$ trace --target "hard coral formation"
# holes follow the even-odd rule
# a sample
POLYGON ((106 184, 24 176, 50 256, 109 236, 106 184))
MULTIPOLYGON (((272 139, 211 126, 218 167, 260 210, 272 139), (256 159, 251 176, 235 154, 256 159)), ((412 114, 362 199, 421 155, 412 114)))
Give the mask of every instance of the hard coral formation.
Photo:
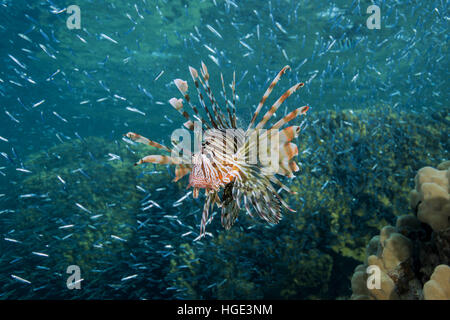
POLYGON ((438 265, 435 269, 429 281, 425 283, 423 290, 424 300, 450 300, 450 267, 447 265, 438 265))
POLYGON ((356 268, 352 278, 352 299, 450 299, 450 269, 448 265, 450 258, 450 228, 448 224, 448 185, 449 169, 441 164, 438 168, 445 168, 441 171, 430 167, 421 168, 416 177, 416 187, 411 193, 411 204, 413 208, 417 208, 417 218, 411 214, 398 217, 396 227, 386 226, 380 230, 380 235, 373 238, 366 247, 366 259, 364 263, 356 268), (381 274, 381 288, 372 288, 368 282, 371 266, 377 266, 381 274))
POLYGON ((450 168, 440 170, 429 167, 424 167, 418 171, 415 180, 415 188, 411 193, 411 207, 415 210, 417 210, 417 215, 420 221, 427 223, 431 226, 433 230, 438 231, 447 229, 450 225, 450 196, 449 192, 450 184, 450 168))

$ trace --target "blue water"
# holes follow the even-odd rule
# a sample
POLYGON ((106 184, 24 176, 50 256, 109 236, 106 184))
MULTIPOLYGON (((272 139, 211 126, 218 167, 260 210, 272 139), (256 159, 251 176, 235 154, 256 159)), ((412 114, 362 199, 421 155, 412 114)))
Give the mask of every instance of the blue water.
POLYGON ((408 197, 416 170, 425 165, 434 165, 448 159, 449 90, 448 27, 448 3, 444 1, 374 1, 381 8, 381 29, 368 29, 366 9, 373 1, 227 1, 220 0, 188 1, 14 1, 0 0, 0 152, 0 299, 81 298, 85 299, 228 298, 337 299, 351 296, 350 277, 369 239, 398 215, 408 213, 408 197), (186 198, 179 207, 172 205, 186 194, 187 179, 173 185, 173 167, 157 166, 133 167, 134 162, 150 152, 143 146, 128 145, 122 138, 129 130, 169 145, 171 133, 185 121, 167 102, 180 94, 172 81, 177 78, 190 81, 188 65, 199 69, 202 60, 209 68, 211 88, 220 98, 222 72, 228 89, 235 71, 238 124, 246 128, 262 95, 276 74, 287 64, 291 67, 274 89, 268 105, 294 84, 302 81, 306 85, 288 99, 279 111, 281 115, 308 104, 307 125, 298 140, 301 169, 295 179, 285 181, 300 193, 287 199, 297 213, 286 213, 281 223, 273 227, 242 213, 229 232, 220 227, 220 211, 208 228, 209 234, 200 241, 193 241, 198 235, 203 199, 186 198), (68 265, 79 265, 81 272, 81 290, 66 288, 68 265), (77 4, 81 11, 81 29, 68 29, 66 6, 77 4), (158 204, 147 209, 150 199, 158 204))

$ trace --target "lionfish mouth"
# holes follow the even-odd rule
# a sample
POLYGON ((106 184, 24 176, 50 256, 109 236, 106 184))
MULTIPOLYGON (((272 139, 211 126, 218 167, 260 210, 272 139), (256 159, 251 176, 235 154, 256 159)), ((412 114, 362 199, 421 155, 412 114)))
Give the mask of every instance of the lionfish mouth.
POLYGON ((298 135, 302 126, 290 126, 283 128, 288 122, 306 113, 309 107, 305 106, 295 109, 274 123, 267 131, 262 130, 284 101, 298 89, 304 86, 302 82, 295 84, 279 97, 255 127, 254 124, 266 100, 281 77, 290 67, 286 66, 278 73, 265 92, 256 109, 246 130, 238 129, 236 125, 237 120, 236 113, 235 72, 231 84, 232 100, 228 100, 222 73, 221 78, 224 101, 224 106, 220 107, 209 85, 209 75, 206 65, 201 62, 201 78, 196 69, 188 67, 204 112, 200 113, 188 94, 188 83, 180 78, 173 81, 184 98, 173 98, 168 101, 186 120, 184 127, 196 133, 198 129, 191 118, 198 119, 201 133, 207 133, 202 144, 202 151, 195 154, 187 161, 183 158, 178 157, 178 147, 174 150, 132 132, 125 134, 131 140, 156 147, 172 154, 170 155, 150 155, 139 160, 136 164, 146 163, 175 164, 175 182, 190 173, 188 188, 193 186, 193 197, 197 199, 200 189, 205 189, 205 202, 201 220, 200 237, 204 236, 206 225, 211 222, 209 215, 210 209, 216 205, 221 208, 221 223, 228 230, 236 220, 242 205, 250 216, 255 214, 269 223, 276 224, 281 220, 281 207, 293 211, 276 191, 275 186, 290 193, 290 189, 279 180, 276 175, 292 178, 299 168, 293 158, 298 154, 298 146, 292 142, 298 135), (270 153, 274 152, 277 156, 268 162, 247 163, 247 156, 257 146, 270 153), (277 137, 277 144, 261 144, 261 140, 277 137), (232 129, 239 133, 229 138, 226 133, 232 129), (210 102, 210 107, 205 104, 204 93, 210 102), (224 153, 231 144, 232 153, 224 153), (185 109, 183 102, 190 107, 185 109))

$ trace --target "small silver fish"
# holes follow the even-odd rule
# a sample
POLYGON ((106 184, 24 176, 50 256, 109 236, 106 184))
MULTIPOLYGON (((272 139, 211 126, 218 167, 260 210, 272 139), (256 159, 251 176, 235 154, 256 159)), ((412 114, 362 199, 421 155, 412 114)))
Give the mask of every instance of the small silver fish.
POLYGON ((24 69, 28 69, 27 68, 24 64, 23 65, 20 61, 10 54, 7 55, 18 65, 22 68, 24 69))
POLYGON ((34 108, 37 107, 42 104, 47 100, 44 99, 34 104, 33 105, 32 107, 34 108))
POLYGON ((164 70, 162 70, 157 76, 154 80, 155 81, 156 81, 164 74, 164 70))
POLYGON ((85 208, 85 207, 78 203, 75 203, 77 207, 78 207, 82 210, 90 214, 91 214, 93 213, 89 210, 85 208))
POLYGON ((16 280, 23 283, 30 284, 31 284, 31 282, 25 279, 20 277, 13 274, 11 274, 11 277, 16 280))
POLYGON ((102 38, 106 39, 116 44, 118 44, 118 43, 117 41, 102 33, 100 34, 101 38, 102 38))
POLYGON ((124 281, 135 278, 139 275, 137 274, 133 274, 135 275, 128 276, 121 279, 121 281, 124 281))
POLYGON ((126 240, 120 237, 115 235, 111 235, 111 238, 121 241, 126 242, 126 240))
POLYGON ((39 256, 45 257, 49 257, 49 255, 44 253, 38 252, 32 252, 32 254, 39 256))
POLYGON ((208 24, 205 26, 213 33, 220 38, 223 39, 222 35, 215 29, 210 25, 208 24))
POLYGON ((126 107, 126 109, 132 112, 138 113, 145 116, 146 114, 138 109, 133 107, 126 107))

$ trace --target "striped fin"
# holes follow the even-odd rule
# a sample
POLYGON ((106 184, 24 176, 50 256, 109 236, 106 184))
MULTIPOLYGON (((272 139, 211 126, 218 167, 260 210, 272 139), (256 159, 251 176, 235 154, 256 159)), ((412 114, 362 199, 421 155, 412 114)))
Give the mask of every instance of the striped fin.
POLYGON ((126 135, 127 137, 136 142, 148 145, 170 152, 172 152, 172 150, 167 147, 142 136, 138 134, 132 132, 128 132, 126 135))
POLYGON ((286 143, 280 147, 280 151, 284 151, 282 152, 280 152, 280 159, 283 158, 287 157, 288 160, 292 159, 294 156, 298 155, 298 148, 296 144, 288 142, 289 143, 286 143))
POLYGON ((224 118, 220 116, 220 115, 217 108, 216 107, 217 103, 215 99, 210 91, 210 88, 204 83, 203 82, 199 76, 198 79, 199 82, 202 86, 208 97, 211 103, 212 109, 214 114, 214 118, 213 118, 217 125, 217 128, 227 128, 227 127, 222 120, 224 118))
POLYGON ((194 123, 190 120, 187 121, 182 125, 192 131, 194 131, 194 123))
POLYGON ((200 238, 206 235, 206 224, 208 223, 209 211, 212 206, 213 208, 216 201, 215 201, 217 194, 218 193, 214 192, 208 193, 208 190, 202 214, 201 222, 200 227, 200 238))
POLYGON ((223 91, 224 96, 225 100, 225 107, 227 111, 229 118, 230 123, 232 127, 236 129, 236 121, 235 117, 233 117, 229 108, 228 104, 228 100, 226 94, 226 90, 224 82, 223 74, 221 72, 221 80, 223 91))
POLYGON ((283 145, 284 143, 292 141, 293 139, 297 137, 300 131, 300 126, 291 126, 282 130, 279 135, 280 139, 278 144, 283 145))
POLYGON ((277 174, 285 176, 289 178, 293 178, 294 176, 292 171, 289 165, 289 161, 287 160, 283 160, 285 161, 279 163, 280 167, 278 172, 277 173, 277 174))
POLYGON ((292 194, 296 194, 296 192, 290 190, 290 188, 285 185, 278 179, 274 176, 273 175, 268 178, 274 183, 280 187, 284 190, 292 194))
POLYGON ((173 180, 173 182, 177 182, 179 180, 191 171, 191 167, 189 165, 185 165, 181 164, 176 166, 175 173, 176 177, 173 180))
POLYGON ((176 86, 180 92, 183 96, 187 94, 188 88, 188 86, 187 81, 185 81, 181 79, 175 79, 174 82, 176 86))
POLYGON ((244 200, 244 205, 247 213, 252 217, 253 217, 249 204, 247 195, 245 195, 243 196, 244 200))
POLYGON ((213 93, 209 84, 209 74, 206 65, 205 65, 202 60, 201 64, 201 68, 200 70, 205 82, 204 85, 200 78, 199 79, 199 80, 207 94, 210 100, 215 117, 224 129, 225 128, 230 128, 230 124, 227 124, 226 119, 222 113, 215 98, 214 97, 213 93))
POLYGON ((292 212, 296 212, 295 210, 289 207, 287 203, 283 200, 283 198, 279 196, 277 192, 274 193, 274 194, 283 206, 288 210, 292 212))
MULTIPOLYGON (((290 142, 291 141, 298 136, 301 128, 300 126, 291 126, 284 129, 280 132, 279 133, 279 145, 282 146, 286 143, 290 142)), ((272 135, 271 136, 271 131, 267 131, 262 133, 259 138, 260 140, 263 139, 271 139, 272 135)), ((274 129, 272 127, 270 130, 274 129)))
POLYGON ((256 127, 256 129, 258 129, 262 128, 277 110, 282 103, 291 95, 298 89, 304 86, 304 83, 300 82, 289 89, 278 99, 270 109, 264 116, 262 120, 260 121, 256 127))
POLYGON ((211 123, 212 127, 217 128, 218 128, 217 124, 215 123, 214 119, 211 114, 204 101, 204 99, 199 87, 198 78, 198 73, 196 69, 190 66, 189 67, 190 72, 193 80, 198 93, 200 103, 204 109, 208 116, 211 123))
POLYGON ((282 127, 282 126, 290 121, 299 115, 306 114, 306 113, 309 109, 309 106, 304 106, 299 108, 298 108, 291 112, 281 119, 270 128, 273 129, 278 129, 282 127))
POLYGON ((194 130, 194 125, 190 118, 189 114, 183 109, 183 101, 182 99, 172 98, 169 101, 170 105, 182 115, 187 120, 184 124, 185 127, 192 131, 194 130))
MULTIPOLYGON (((241 128, 234 131, 232 136, 227 134, 226 130, 212 129, 205 132, 204 139, 205 144, 204 149, 206 151, 212 151, 216 157, 225 156, 231 156, 237 152, 243 144, 245 139, 244 132, 241 128), (230 150, 230 154, 226 153, 230 150)), ((231 161, 226 161, 229 163, 231 161)))
POLYGON ((180 164, 182 163, 182 159, 178 158, 174 158, 169 156, 161 155, 149 155, 139 160, 135 165, 139 165, 143 163, 147 163, 166 164, 180 164))
POLYGON ((282 75, 286 72, 286 70, 290 69, 290 66, 287 65, 281 70, 271 83, 261 99, 253 115, 247 131, 250 130, 254 123, 256 119, 267 98, 268 98, 272 91, 274 87, 280 79, 282 75))
POLYGON ((274 224, 278 223, 281 219, 280 207, 279 203, 274 199, 278 198, 272 196, 270 193, 277 193, 273 188, 268 186, 269 190, 265 189, 257 189, 252 191, 250 197, 251 202, 255 210, 259 217, 265 220, 270 223, 274 224))
MULTIPOLYGON (((233 101, 233 118, 235 119, 235 123, 236 121, 236 98, 235 89, 236 85, 235 76, 235 71, 233 71, 232 91, 233 101)), ((236 127, 236 123, 235 124, 236 127)))
POLYGON ((276 173, 290 177, 293 177, 293 172, 295 172, 299 170, 299 169, 297 165, 292 159, 294 156, 298 155, 298 147, 294 143, 290 143, 288 142, 281 146, 280 147, 279 171, 276 173))
POLYGON ((238 216, 240 208, 238 207, 237 202, 234 201, 232 202, 226 206, 222 207, 221 214, 221 222, 223 227, 227 230, 229 230, 235 222, 238 216))
POLYGON ((295 172, 299 171, 299 168, 296 162, 294 161, 290 161, 289 164, 290 169, 294 172, 295 172))
MULTIPOLYGON (((191 99, 188 93, 187 94, 188 89, 188 85, 186 81, 179 79, 175 79, 174 82, 176 86, 180 92, 184 97, 184 98, 194 112, 202 123, 203 124, 208 128, 206 129, 210 128, 209 124, 199 115, 199 112, 195 105, 191 104, 191 99)), ((191 120, 189 120, 183 125, 188 128, 190 128, 192 124, 193 125, 191 120)), ((176 106, 173 107, 178 110, 176 106)), ((184 114, 182 115, 186 118, 184 114)))

